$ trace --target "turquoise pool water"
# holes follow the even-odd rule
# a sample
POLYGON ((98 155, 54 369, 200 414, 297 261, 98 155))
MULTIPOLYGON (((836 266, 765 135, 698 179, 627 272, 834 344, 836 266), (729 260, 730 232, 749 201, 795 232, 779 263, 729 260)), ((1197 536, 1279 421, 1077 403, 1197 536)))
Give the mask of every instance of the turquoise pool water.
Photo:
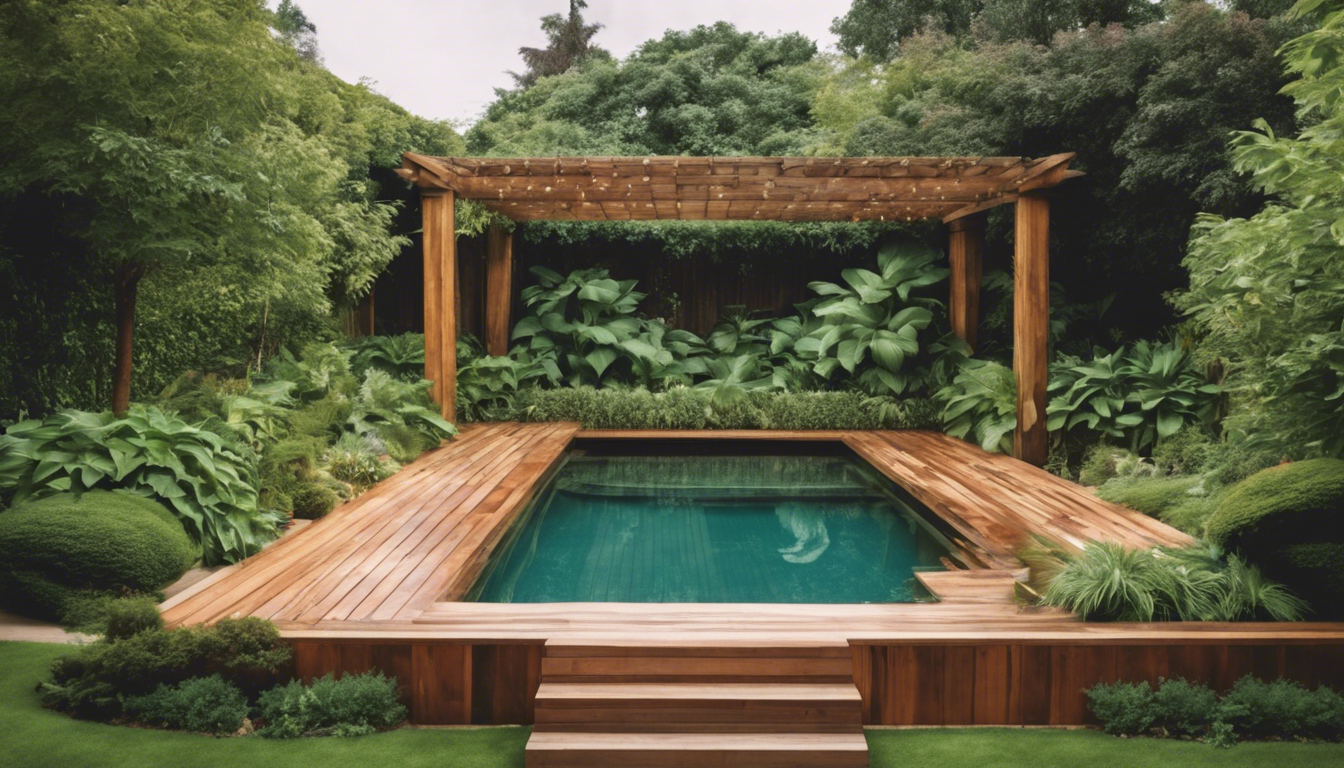
POLYGON ((674 602, 825 603, 912 602, 926 598, 912 577, 915 569, 938 570, 947 549, 924 520, 858 461, 848 456, 577 456, 570 460, 497 552, 467 599, 488 602, 674 602))

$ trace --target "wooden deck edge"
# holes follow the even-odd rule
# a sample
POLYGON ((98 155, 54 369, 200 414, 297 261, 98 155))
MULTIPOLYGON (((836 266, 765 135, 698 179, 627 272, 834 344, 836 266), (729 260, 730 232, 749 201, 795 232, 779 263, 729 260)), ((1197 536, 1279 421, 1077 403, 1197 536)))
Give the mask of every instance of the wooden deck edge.
POLYGON ((840 442, 847 432, 842 430, 626 430, 580 429, 574 439, 633 440, 746 440, 800 442, 840 442))

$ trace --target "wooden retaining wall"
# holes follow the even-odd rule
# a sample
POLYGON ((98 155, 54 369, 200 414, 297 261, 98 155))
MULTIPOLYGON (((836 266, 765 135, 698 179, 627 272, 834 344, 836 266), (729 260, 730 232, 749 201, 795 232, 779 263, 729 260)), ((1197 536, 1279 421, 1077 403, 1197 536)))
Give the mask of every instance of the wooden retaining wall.
MULTIPOLYGON (((1097 683, 1182 677, 1224 690, 1246 674, 1269 680, 1285 677, 1313 687, 1322 684, 1344 689, 1344 639, 1327 642, 1300 643, 1236 642, 1099 644, 1095 641, 1035 643, 852 643, 855 681, 863 699, 865 725, 1082 725, 1096 722, 1087 711, 1085 689, 1097 683)), ((475 643, 389 640, 384 642, 294 640, 296 672, 305 680, 331 673, 358 673, 376 669, 397 677, 415 725, 473 725, 532 724, 545 647, 543 643, 475 643)))

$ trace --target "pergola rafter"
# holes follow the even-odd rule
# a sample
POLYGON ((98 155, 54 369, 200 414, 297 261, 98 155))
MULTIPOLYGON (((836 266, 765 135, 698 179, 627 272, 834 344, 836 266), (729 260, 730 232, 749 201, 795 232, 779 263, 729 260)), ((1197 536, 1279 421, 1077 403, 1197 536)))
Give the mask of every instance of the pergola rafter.
MULTIPOLYGON (((406 152, 399 174, 419 187, 424 201, 426 372, 445 417, 452 418, 456 371, 453 341, 456 336, 456 257, 452 217, 455 197, 478 200, 490 210, 515 221, 544 220, 615 221, 648 220, 905 221, 937 218, 949 224, 952 274, 949 305, 954 331, 974 346, 978 314, 984 210, 1009 203, 1016 205, 1014 366, 1019 383, 1018 428, 1015 444, 1018 457, 1041 465, 1046 458, 1045 403, 1048 314, 1048 204, 1043 191, 1081 173, 1069 170, 1073 152, 1035 159, 1016 157, 592 157, 480 158, 434 157, 406 152)), ((487 237, 487 352, 498 355, 507 351, 511 264, 511 236, 496 229, 487 237)))

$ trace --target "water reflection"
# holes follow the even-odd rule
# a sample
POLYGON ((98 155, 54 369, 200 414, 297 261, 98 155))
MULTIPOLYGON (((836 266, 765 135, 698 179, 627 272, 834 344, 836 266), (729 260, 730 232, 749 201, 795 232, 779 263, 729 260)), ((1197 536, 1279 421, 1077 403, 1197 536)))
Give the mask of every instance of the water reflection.
POLYGON ((811 504, 805 506, 795 503, 785 503, 776 506, 776 515, 784 529, 793 535, 796 540, 794 544, 777 550, 786 562, 797 564, 813 563, 830 547, 830 537, 823 518, 811 504))

